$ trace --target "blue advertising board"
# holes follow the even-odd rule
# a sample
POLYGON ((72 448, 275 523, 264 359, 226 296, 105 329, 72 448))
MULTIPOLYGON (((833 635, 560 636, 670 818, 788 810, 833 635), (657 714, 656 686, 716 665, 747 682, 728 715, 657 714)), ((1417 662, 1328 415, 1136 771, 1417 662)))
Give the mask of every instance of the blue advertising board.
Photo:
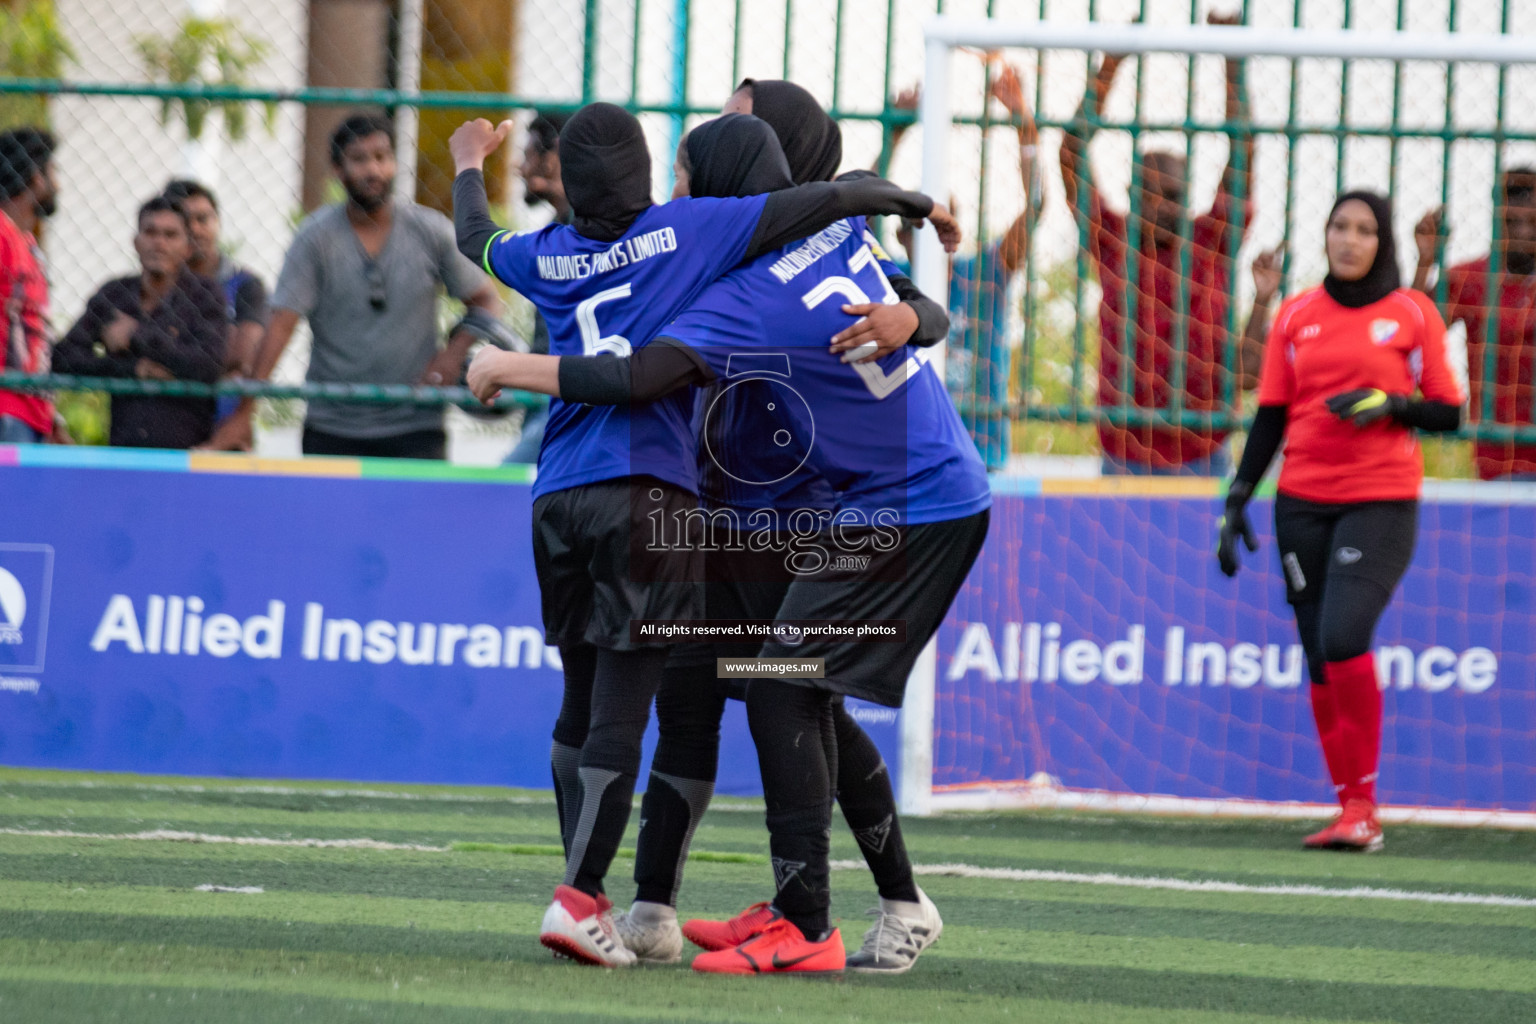
MULTIPOLYGON (((11 447, 0 470, 0 764, 145 773, 503 785, 549 788, 549 739, 562 696, 559 652, 545 646, 531 552, 529 487, 509 480, 409 479, 418 469, 345 460, 291 462, 275 473, 196 471, 198 467, 255 466, 250 460, 170 453, 115 453, 11 447)), ((760 793, 756 759, 741 707, 733 701, 723 729, 720 792, 760 793)), ((895 764, 895 713, 869 706, 855 710, 895 764)))
MULTIPOLYGON (((988 545, 941 633, 935 708, 934 786, 937 792, 1024 781, 1042 772, 1064 788, 1174 797, 1319 802, 1333 801, 1310 713, 1307 670, 1281 580, 1269 501, 1250 507, 1262 544, 1234 580, 1220 575, 1213 552, 1220 504, 1212 495, 1158 497, 1054 493, 997 496, 988 545)), ((1377 665, 1386 696, 1380 795, 1389 804, 1480 809, 1536 810, 1536 505, 1509 502, 1515 491, 1468 486, 1452 497, 1422 503, 1416 558, 1377 630, 1377 665)))
MULTIPOLYGON (((561 695, 559 652, 544 645, 530 545, 530 493, 525 481, 345 460, 311 460, 260 473, 257 461, 170 453, 141 455, 0 447, 0 764, 145 773, 486 784, 548 788, 548 743, 561 695)), ((1219 575, 1211 552, 1218 506, 1212 485, 1178 494, 1082 493, 1035 483, 1033 493, 998 493, 988 543, 939 636, 933 760, 936 791, 1019 783, 1044 773, 1064 787, 1115 793, 1318 802, 1331 800, 1308 709, 1306 671, 1276 566, 1268 502, 1253 507, 1263 546, 1234 581, 1219 575)), ((1381 786, 1385 802, 1440 807, 1536 810, 1536 504, 1480 500, 1472 496, 1424 502, 1416 560, 1377 632, 1387 711, 1381 786)), ((720 792, 759 793, 755 755, 738 705, 725 720, 720 792)), ((856 703, 854 711, 894 767, 900 740, 894 711, 856 703)))

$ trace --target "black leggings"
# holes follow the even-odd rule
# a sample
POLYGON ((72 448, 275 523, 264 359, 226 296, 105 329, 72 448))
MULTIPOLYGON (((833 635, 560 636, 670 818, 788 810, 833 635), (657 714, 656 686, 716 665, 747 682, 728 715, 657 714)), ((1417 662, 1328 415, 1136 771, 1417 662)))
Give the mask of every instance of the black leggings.
POLYGON ((830 883, 830 827, 838 754, 834 708, 836 694, 766 678, 751 681, 746 698, 748 721, 757 750, 763 785, 771 858, 776 884, 775 906, 813 942, 829 929, 830 883))
POLYGON ((1275 523, 1282 569, 1313 684, 1324 683, 1323 664, 1345 661, 1369 652, 1377 623, 1412 559, 1416 540, 1418 501, 1389 501, 1325 504, 1279 494, 1275 503, 1275 523))
POLYGON ((580 801, 562 800, 562 837, 567 848, 566 883, 594 896, 603 892, 603 881, 628 822, 634 787, 641 760, 643 736, 649 721, 651 704, 659 686, 666 657, 665 649, 621 651, 596 649, 593 656, 586 729, 579 730, 584 662, 579 667, 567 664, 567 692, 555 733, 555 743, 573 746, 578 732, 583 732, 576 776, 580 801))

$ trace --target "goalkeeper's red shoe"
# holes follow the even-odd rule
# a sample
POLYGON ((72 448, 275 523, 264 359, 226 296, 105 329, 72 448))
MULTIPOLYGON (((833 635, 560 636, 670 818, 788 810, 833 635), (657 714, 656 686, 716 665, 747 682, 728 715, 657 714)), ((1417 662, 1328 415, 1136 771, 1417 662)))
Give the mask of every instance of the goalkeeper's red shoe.
POLYGON ((846 955, 839 930, 833 929, 826 938, 818 942, 808 941, 798 927, 786 919, 780 918, 769 925, 756 936, 733 948, 699 954, 692 963, 693 971, 705 973, 744 974, 800 973, 840 973, 845 969, 846 955))
POLYGON ((1321 830, 1304 838, 1304 847, 1311 849, 1349 850, 1365 852, 1376 852, 1384 847, 1384 838, 1377 816, 1375 804, 1368 800, 1356 798, 1347 801, 1339 818, 1321 830))
POLYGON ((1336 818, 1318 831, 1308 835, 1303 840, 1303 846, 1308 849, 1331 849, 1335 830, 1340 821, 1336 818))
POLYGON ((1334 848, 1372 852, 1382 849, 1384 844, 1383 833, 1378 820, 1376 804, 1369 800, 1357 798, 1347 800, 1342 814, 1334 829, 1334 848))
POLYGON ((695 919, 684 922, 681 933, 691 942, 707 951, 714 951, 731 949, 760 934, 773 923, 782 919, 783 915, 767 902, 755 904, 729 920, 719 921, 695 919))

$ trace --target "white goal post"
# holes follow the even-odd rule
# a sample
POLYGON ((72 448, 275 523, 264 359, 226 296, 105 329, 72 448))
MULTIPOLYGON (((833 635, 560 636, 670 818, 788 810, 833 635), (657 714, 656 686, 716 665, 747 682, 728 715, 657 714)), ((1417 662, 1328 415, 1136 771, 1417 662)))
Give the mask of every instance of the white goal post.
MULTIPOLYGON (((1536 38, 1512 35, 1210 26, 1115 25, 1082 23, 1011 22, 939 16, 926 23, 924 85, 918 114, 923 136, 921 191, 940 199, 950 194, 948 169, 951 122, 951 60, 955 47, 1096 51, 1130 54, 1167 53, 1252 57, 1408 60, 1497 64, 1536 64, 1536 38)), ((936 680, 939 669, 936 644, 931 642, 910 676, 900 720, 901 756, 898 799, 902 813, 921 816, 946 807, 981 807, 977 797, 935 802, 932 783, 936 680)), ((1252 801, 1185 800, 1143 796, 1051 797, 1045 794, 988 797, 997 805, 1091 806, 1102 809, 1137 809, 1175 813, 1264 814, 1279 817, 1296 810, 1252 801)), ((945 256, 931 227, 924 227, 917 237, 914 269, 917 286, 932 297, 949 294, 945 256)), ((1413 820, 1447 820, 1463 812, 1418 810, 1413 820)), ((1469 824, 1499 818, 1499 813, 1468 812, 1454 823, 1469 824)), ((935 351, 934 367, 943 373, 943 345, 935 351)), ((1322 808, 1305 808, 1307 815, 1321 815, 1322 808)))

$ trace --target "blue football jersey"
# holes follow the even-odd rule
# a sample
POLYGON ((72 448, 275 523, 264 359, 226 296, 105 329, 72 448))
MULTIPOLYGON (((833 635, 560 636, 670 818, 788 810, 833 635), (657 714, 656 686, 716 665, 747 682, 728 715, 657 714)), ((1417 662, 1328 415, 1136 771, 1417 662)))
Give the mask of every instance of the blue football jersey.
POLYGON ((661 332, 697 350, 720 379, 706 394, 699 453, 730 486, 732 506, 787 508, 808 473, 829 485, 839 515, 851 510, 862 521, 890 526, 958 519, 991 506, 986 470, 943 385, 921 349, 903 348, 870 363, 845 364, 828 350, 831 338, 855 321, 840 309, 845 304, 898 301, 858 218, 837 222, 817 235, 761 257, 712 284, 692 307, 661 332))
MULTIPOLYGON (((760 393, 770 384, 730 386, 722 380, 698 391, 694 408, 694 427, 698 437, 699 493, 707 504, 749 510, 755 508, 836 510, 838 497, 827 482, 808 461, 787 470, 776 447, 739 446, 734 456, 743 467, 726 472, 716 454, 728 445, 727 437, 770 436, 772 414, 760 393), (760 460, 763 465, 745 468, 744 464, 760 460), (714 436, 704 434, 707 423, 714 436)), ((852 218, 885 277, 907 274, 884 251, 863 218, 852 218)))
MULTIPOLYGON (((681 199, 649 208, 617 242, 601 242, 582 236, 566 225, 551 225, 537 232, 496 235, 486 250, 486 269, 534 304, 548 323, 551 354, 561 356, 610 354, 622 357, 661 333, 663 326, 692 304, 713 281, 741 262, 761 216, 766 196, 740 198, 681 199)), ((590 406, 552 399, 533 489, 533 496, 631 475, 651 475, 688 490, 697 491, 691 394, 684 390, 654 403, 638 406, 590 406)))

